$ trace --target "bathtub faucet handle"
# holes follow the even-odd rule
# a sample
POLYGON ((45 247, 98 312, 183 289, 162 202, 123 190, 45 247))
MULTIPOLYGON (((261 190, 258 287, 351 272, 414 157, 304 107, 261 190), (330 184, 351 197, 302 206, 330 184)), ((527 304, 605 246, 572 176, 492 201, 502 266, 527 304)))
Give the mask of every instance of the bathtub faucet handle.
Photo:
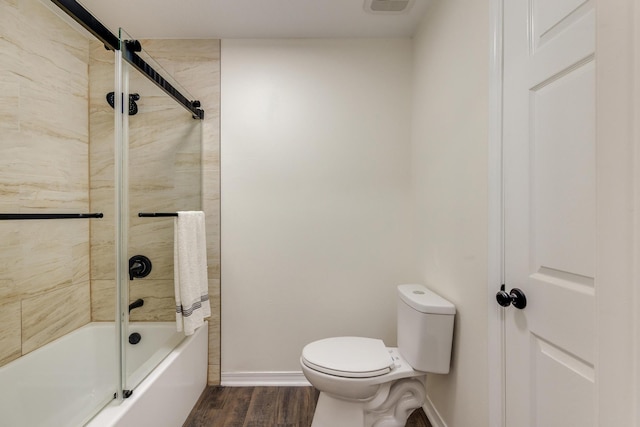
POLYGON ((152 268, 152 264, 150 260, 146 256, 142 255, 133 255, 129 260, 129 272, 130 280, 133 280, 135 278, 141 278, 146 277, 150 273, 152 268))

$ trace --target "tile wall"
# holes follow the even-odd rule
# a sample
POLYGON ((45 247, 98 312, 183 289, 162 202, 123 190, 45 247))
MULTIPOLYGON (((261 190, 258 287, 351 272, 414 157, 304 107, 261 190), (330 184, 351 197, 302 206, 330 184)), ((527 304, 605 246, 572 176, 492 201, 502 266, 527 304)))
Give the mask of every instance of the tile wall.
MULTIPOLYGON (((202 103, 202 107, 205 111, 205 116, 202 126, 200 175, 201 183, 200 205, 206 216, 209 289, 212 315, 209 321, 209 384, 220 384, 220 378, 220 40, 142 40, 142 45, 163 67, 173 77, 202 103)), ((191 185, 192 180, 188 179, 176 185, 182 198, 189 194, 184 184, 191 185)), ((172 321, 174 320, 173 283, 171 279, 170 285, 172 321)), ((177 203, 176 208, 194 206, 194 199, 185 199, 186 204, 177 203)), ((172 273, 172 255, 167 258, 166 269, 172 273)), ((167 198, 154 198, 162 206, 166 206, 167 198)), ((139 242, 144 241, 134 230, 131 237, 139 242)), ((137 298, 135 287, 131 286, 131 299, 137 298)), ((189 159, 189 154, 185 154, 182 159, 189 159)), ((138 243, 132 241, 131 245, 135 248, 138 243)), ((186 121, 192 120, 187 113, 186 121)), ((168 251, 172 254, 172 243, 168 251)), ((169 240, 173 242, 172 231, 169 240)), ((132 222, 132 228, 136 226, 136 222, 132 222)), ((184 176, 183 172, 176 176, 184 176)), ((194 169, 193 175, 197 174, 194 169)))
MULTIPOLYGON (((87 105, 89 48, 88 40, 63 22, 37 0, 3 0, 0 5, 0 213, 62 213, 89 212, 88 164, 89 136, 87 105)), ((72 219, 68 220, 0 221, 0 365, 5 364, 85 324, 90 321, 89 229, 91 221, 101 220, 72 219)))
MULTIPOLYGON (((113 54, 100 43, 86 39, 37 0, 2 0, 0 6, 0 212, 104 212, 105 218, 98 220, 0 221, 0 234, 0 366, 7 363, 91 321, 113 320, 115 310, 113 218, 113 111, 104 98, 113 88, 113 54)), ((131 160, 130 219, 130 252, 147 255, 155 265, 149 277, 131 282, 129 299, 144 298, 145 306, 132 312, 131 320, 160 321, 175 319, 173 293, 173 219, 139 219, 137 211, 168 211, 202 209, 207 215, 209 282, 213 316, 210 321, 209 383, 220 383, 220 346, 219 143, 220 44, 218 40, 142 40, 143 47, 172 75, 202 102, 206 120, 199 123, 145 79, 132 72, 131 91, 140 93, 139 114, 130 117, 131 160)))

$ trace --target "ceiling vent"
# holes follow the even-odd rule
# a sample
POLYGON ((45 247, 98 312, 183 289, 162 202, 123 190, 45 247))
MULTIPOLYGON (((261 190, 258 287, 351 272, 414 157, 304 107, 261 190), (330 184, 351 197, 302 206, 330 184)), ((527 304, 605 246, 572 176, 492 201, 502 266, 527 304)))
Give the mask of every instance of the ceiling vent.
POLYGON ((415 0, 365 0, 365 4, 364 6, 366 11, 374 13, 404 13, 408 11, 411 7, 414 1, 415 0))

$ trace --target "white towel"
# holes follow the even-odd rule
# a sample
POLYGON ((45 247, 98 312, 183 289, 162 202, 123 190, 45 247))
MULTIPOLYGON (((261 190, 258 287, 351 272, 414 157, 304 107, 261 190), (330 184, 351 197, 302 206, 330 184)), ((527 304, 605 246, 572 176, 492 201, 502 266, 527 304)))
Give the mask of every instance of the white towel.
POLYGON ((204 323, 204 318, 209 317, 211 313, 208 291, 207 258, 206 249, 205 218, 203 211, 185 211, 179 212, 174 224, 174 272, 177 332, 184 330, 185 335, 192 335, 196 329, 204 323))

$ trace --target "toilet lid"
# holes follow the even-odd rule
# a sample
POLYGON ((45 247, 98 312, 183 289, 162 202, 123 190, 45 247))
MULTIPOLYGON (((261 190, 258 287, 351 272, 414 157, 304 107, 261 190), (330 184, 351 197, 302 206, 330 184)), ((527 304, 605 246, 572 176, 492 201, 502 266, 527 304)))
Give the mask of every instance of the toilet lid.
POLYGON ((304 347, 302 354, 303 363, 310 368, 331 375, 352 378, 365 378, 383 375, 390 372, 393 365, 393 360, 383 341, 378 339, 355 337, 335 337, 312 342, 304 347))

